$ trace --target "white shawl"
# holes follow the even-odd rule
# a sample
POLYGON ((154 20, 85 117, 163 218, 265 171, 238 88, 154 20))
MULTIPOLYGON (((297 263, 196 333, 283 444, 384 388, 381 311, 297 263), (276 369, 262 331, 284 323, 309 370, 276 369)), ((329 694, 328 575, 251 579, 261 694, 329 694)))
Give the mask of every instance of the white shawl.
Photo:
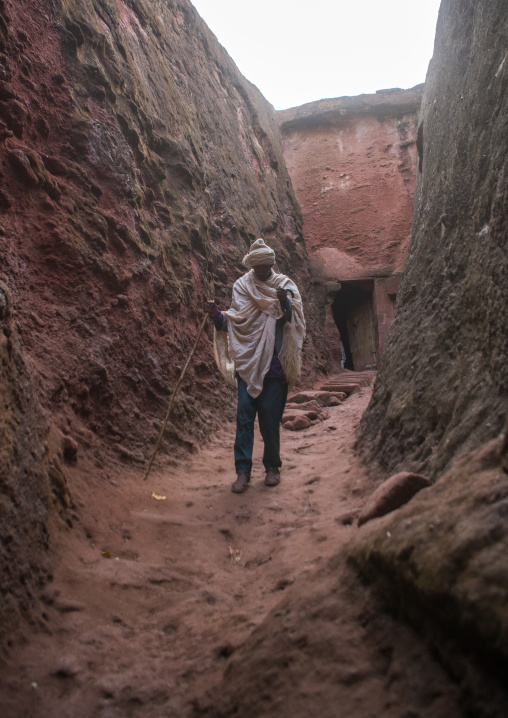
POLYGON ((272 272, 267 281, 260 281, 252 269, 234 283, 231 308, 223 313, 227 316, 228 332, 214 331, 214 351, 218 368, 230 383, 235 385, 235 371, 245 381, 249 395, 255 398, 261 393, 264 378, 270 367, 274 351, 276 321, 284 315, 276 291, 278 287, 290 290, 292 309, 292 320, 284 325, 283 342, 279 358, 287 380, 291 387, 301 372, 301 353, 305 332, 305 323, 301 297, 296 284, 285 275, 272 272))

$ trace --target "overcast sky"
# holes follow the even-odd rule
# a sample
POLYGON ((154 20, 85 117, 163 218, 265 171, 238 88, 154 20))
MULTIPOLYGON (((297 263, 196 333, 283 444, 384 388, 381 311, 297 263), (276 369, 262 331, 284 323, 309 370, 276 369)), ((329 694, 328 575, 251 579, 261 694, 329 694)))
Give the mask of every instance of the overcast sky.
POLYGON ((201 16, 236 63, 243 75, 254 84, 278 110, 321 99, 366 93, 394 87, 409 88, 424 81, 429 61, 432 55, 435 30, 440 0, 191 0, 201 16))

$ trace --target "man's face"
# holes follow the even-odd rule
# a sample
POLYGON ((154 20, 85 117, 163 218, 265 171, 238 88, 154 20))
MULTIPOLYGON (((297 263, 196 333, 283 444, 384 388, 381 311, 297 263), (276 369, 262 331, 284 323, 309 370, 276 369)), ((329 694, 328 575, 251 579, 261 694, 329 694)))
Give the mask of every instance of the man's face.
POLYGON ((272 270, 272 265, 266 265, 261 265, 253 266, 253 270, 257 278, 262 281, 266 281, 270 277, 272 270))

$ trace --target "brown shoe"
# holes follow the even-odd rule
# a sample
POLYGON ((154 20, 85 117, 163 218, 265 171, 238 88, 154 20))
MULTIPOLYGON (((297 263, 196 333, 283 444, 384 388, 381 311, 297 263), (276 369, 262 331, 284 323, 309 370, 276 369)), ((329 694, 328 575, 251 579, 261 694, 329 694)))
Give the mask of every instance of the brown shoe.
POLYGON ((271 467, 266 470, 265 485, 271 487, 277 486, 280 482, 280 472, 278 468, 273 468, 271 467))
POLYGON ((242 473, 238 473, 236 481, 232 484, 231 491, 235 493, 244 493, 248 487, 250 479, 250 474, 245 473, 241 472, 242 473))

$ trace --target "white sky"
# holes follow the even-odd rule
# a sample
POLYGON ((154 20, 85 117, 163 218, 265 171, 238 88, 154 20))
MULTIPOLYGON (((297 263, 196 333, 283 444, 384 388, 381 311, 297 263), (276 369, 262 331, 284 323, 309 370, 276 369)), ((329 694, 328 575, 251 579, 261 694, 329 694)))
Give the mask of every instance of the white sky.
POLYGON ((190 0, 201 16, 233 59, 244 76, 259 88, 265 97, 279 110, 321 99, 373 92, 394 87, 409 88, 424 81, 432 52, 440 0, 190 0))

